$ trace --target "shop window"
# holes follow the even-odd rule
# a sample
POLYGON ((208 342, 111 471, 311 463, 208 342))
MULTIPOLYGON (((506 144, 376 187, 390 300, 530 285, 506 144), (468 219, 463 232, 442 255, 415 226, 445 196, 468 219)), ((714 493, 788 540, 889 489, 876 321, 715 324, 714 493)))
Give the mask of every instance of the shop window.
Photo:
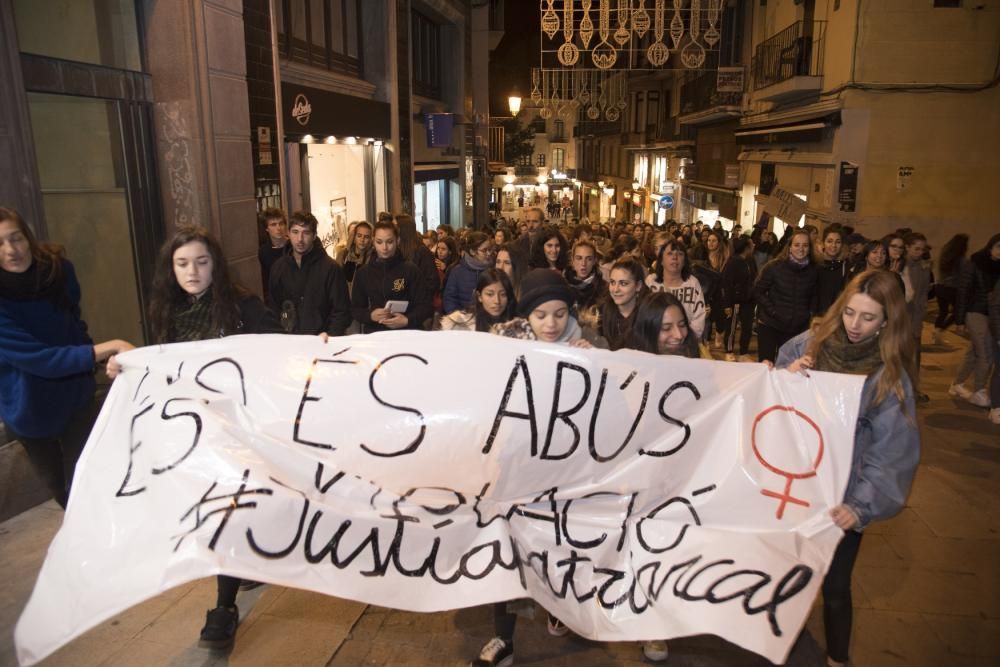
POLYGON ((414 91, 419 95, 435 99, 441 99, 442 91, 441 26, 419 12, 412 12, 411 43, 412 70, 414 91))
POLYGON ((14 11, 19 51, 26 53, 133 71, 142 71, 138 26, 134 0, 79 0, 59 3, 58 11, 49 3, 36 0, 15 0, 14 11))
POLYGON ((545 167, 546 157, 544 153, 539 153, 536 157, 536 166, 541 167, 545 167))
POLYGON ((565 150, 561 148, 554 148, 552 152, 552 168, 559 171, 565 171, 565 150))
POLYGON ((286 58, 311 65, 356 76, 362 76, 362 61, 359 46, 359 35, 361 28, 359 5, 360 0, 280 0, 279 15, 277 19, 279 35, 279 49, 286 58))

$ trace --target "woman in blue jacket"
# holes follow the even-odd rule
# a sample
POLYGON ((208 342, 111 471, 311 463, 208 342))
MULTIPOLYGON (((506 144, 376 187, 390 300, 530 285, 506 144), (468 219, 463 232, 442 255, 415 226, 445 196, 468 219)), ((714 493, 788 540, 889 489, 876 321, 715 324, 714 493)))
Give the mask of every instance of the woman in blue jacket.
POLYGON ((100 406, 95 399, 94 366, 116 353, 132 349, 132 345, 122 339, 93 344, 80 313, 81 290, 72 265, 57 246, 38 242, 20 215, 12 209, 0 208, 0 415, 10 436, 22 444, 34 469, 62 508, 66 507, 76 462, 85 444, 100 406))
POLYGON ((480 273, 494 265, 493 252, 490 238, 484 232, 470 232, 462 243, 463 256, 461 260, 449 268, 444 280, 443 297, 443 313, 447 315, 453 311, 465 309, 473 305, 476 286, 480 273))
POLYGON ((894 274, 878 269, 863 272, 854 278, 814 328, 791 339, 781 347, 775 366, 808 375, 809 370, 849 373, 866 376, 855 434, 852 465, 844 500, 830 512, 834 523, 845 531, 822 586, 828 665, 839 666, 847 663, 852 619, 851 574, 864 530, 871 522, 891 518, 904 507, 919 460, 919 439, 911 381, 914 340, 910 334, 909 321, 903 293, 894 274))

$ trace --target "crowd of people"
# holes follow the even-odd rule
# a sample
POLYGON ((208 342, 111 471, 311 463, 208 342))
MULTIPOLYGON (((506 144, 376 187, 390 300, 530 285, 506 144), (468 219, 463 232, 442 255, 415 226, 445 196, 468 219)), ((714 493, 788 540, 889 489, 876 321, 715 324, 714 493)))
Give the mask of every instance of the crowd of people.
MULTIPOLYGON (((712 358, 712 349, 728 361, 756 361, 806 374, 811 370, 853 373, 866 376, 851 476, 843 503, 832 511, 832 520, 846 532, 823 586, 829 664, 845 664, 851 624, 850 577, 865 525, 893 515, 903 507, 920 453, 914 405, 928 397, 919 391, 919 353, 922 324, 932 290, 940 309, 933 335, 935 342, 952 325, 968 329, 970 348, 949 392, 989 411, 989 418, 1000 425, 1000 379, 994 367, 1000 333, 1000 233, 967 259, 969 236, 958 233, 931 262, 926 237, 907 229, 873 241, 844 226, 788 228, 780 239, 771 231, 668 222, 664 227, 579 220, 547 224, 543 210, 533 207, 516 223, 498 222, 486 231, 443 226, 421 235, 410 215, 379 214, 377 221, 352 223, 342 244, 325 249, 317 237, 317 220, 311 213, 268 209, 261 217, 267 240, 258 252, 265 284, 263 300, 232 281, 219 243, 202 227, 182 227, 163 245, 148 300, 150 326, 155 343, 194 341, 246 333, 283 333, 331 336, 399 329, 465 330, 586 348, 629 349, 695 358, 712 358), (756 333, 756 357, 750 355, 756 333)), ((132 348, 130 342, 114 340, 93 344, 79 310, 81 287, 63 250, 37 240, 18 212, 0 207, 0 415, 60 504, 65 507, 75 464, 100 405, 94 398, 94 367, 105 360, 111 377, 121 370, 114 355, 132 348)), ((206 647, 231 645, 238 624, 237 593, 251 583, 220 575, 216 606, 209 611, 200 639, 206 647)), ((512 663, 516 614, 506 602, 494 609, 496 634, 471 664, 481 667, 512 663)), ((666 660, 666 642, 653 640, 642 645, 648 660, 666 660)), ((565 635, 567 627, 550 616, 549 632, 565 635)))

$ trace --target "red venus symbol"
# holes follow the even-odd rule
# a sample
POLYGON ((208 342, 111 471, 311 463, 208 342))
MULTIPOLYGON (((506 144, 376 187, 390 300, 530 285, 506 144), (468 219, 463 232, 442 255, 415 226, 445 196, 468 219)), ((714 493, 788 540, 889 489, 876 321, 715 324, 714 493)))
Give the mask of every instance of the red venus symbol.
POLYGON ((761 490, 762 495, 775 498, 780 500, 776 515, 779 520, 783 518, 785 507, 789 502, 806 507, 810 506, 807 501, 794 497, 790 493, 791 486, 794 480, 803 479, 814 477, 824 454, 824 443, 823 436, 818 426, 810 417, 791 406, 775 405, 759 413, 754 420, 751 437, 752 449, 759 462, 768 470, 787 479, 783 493, 779 493, 769 490, 761 490), (757 427, 764 417, 776 411, 789 412, 799 417, 814 429, 819 439, 819 445, 816 457, 810 470, 803 472, 791 472, 783 470, 772 465, 764 459, 757 446, 757 427))

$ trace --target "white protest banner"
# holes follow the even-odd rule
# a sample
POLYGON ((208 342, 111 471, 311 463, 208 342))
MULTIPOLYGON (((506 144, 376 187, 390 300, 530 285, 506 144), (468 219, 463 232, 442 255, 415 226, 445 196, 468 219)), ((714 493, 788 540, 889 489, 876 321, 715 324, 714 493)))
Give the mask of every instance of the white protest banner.
POLYGON ((223 573, 401 609, 429 612, 532 597, 582 635, 597 640, 638 640, 706 633, 719 635, 777 662, 783 661, 803 624, 841 534, 827 516, 846 488, 862 378, 813 372, 810 378, 757 365, 662 357, 638 352, 585 350, 466 332, 390 332, 320 341, 314 337, 248 336, 139 349, 120 356, 127 369, 115 382, 79 463, 69 507, 14 634, 21 663, 33 664, 93 626, 154 595, 193 579, 223 573))

